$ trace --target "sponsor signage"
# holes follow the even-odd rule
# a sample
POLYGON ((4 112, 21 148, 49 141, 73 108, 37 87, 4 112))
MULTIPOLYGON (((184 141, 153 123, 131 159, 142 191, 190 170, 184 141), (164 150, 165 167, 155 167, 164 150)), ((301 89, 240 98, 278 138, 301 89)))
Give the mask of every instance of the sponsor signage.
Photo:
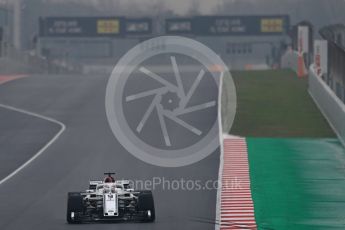
MULTIPOLYGON (((174 18, 166 19, 165 24, 165 30, 168 35, 174 34, 179 35, 216 36, 231 36, 236 35, 253 36, 268 35, 266 36, 277 35, 283 35, 287 34, 289 26, 289 16, 198 16, 191 18, 174 18)), ((40 19, 39 27, 41 37, 111 37, 131 35, 148 35, 153 33, 153 22, 151 18, 134 18, 114 17, 46 17, 40 19)))
POLYGON ((46 18, 40 18, 40 36, 43 37, 91 37, 114 36, 120 36, 122 31, 121 26, 123 19, 116 17, 54 17, 50 17, 46 18))
POLYGON ((298 51, 299 55, 302 55, 309 52, 309 28, 306 26, 298 26, 298 51))
POLYGON ((190 18, 174 18, 170 19, 167 19, 166 22, 166 33, 169 34, 191 34, 193 33, 192 26, 193 20, 190 18))
POLYGON ((315 72, 317 75, 318 76, 322 76, 322 75, 327 73, 328 71, 328 42, 325 40, 316 40, 314 43, 314 64, 315 72))
POLYGON ((193 25, 193 30, 194 34, 199 35, 249 35, 253 36, 266 35, 280 35, 287 34, 289 26, 289 16, 200 16, 194 18, 193 25))
POLYGON ((126 19, 125 24, 125 33, 128 35, 147 35, 152 33, 152 19, 148 18, 143 18, 141 19, 126 19))

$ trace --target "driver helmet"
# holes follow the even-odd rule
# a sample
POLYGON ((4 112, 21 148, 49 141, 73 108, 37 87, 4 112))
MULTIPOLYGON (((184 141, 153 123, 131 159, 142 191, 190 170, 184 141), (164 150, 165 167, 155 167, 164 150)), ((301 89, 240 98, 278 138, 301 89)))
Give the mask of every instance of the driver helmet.
POLYGON ((111 176, 107 176, 104 180, 104 183, 115 183, 115 179, 111 176))

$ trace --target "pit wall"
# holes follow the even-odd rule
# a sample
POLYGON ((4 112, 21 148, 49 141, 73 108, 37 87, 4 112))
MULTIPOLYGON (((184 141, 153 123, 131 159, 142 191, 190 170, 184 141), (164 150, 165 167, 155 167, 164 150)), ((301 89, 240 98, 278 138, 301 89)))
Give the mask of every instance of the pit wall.
POLYGON ((324 116, 326 118, 333 129, 338 136, 340 140, 345 147, 345 105, 335 94, 323 80, 315 74, 313 66, 311 66, 309 73, 309 92, 315 102, 324 116))

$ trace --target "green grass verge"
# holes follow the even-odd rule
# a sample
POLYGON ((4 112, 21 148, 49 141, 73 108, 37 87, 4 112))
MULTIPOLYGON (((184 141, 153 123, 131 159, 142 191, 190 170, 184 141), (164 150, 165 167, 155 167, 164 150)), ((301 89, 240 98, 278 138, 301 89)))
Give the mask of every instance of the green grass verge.
POLYGON ((294 72, 287 70, 271 70, 267 71, 253 71, 231 72, 236 86, 238 107, 234 123, 230 132, 231 134, 249 137, 335 137, 334 133, 312 100, 308 93, 307 88, 307 78, 299 79, 294 72))
POLYGON ((345 190, 344 161, 345 150, 337 139, 311 139, 247 138, 249 162, 250 166, 251 188, 255 209, 255 214, 258 230, 332 230, 330 229, 338 230, 345 229, 345 190))

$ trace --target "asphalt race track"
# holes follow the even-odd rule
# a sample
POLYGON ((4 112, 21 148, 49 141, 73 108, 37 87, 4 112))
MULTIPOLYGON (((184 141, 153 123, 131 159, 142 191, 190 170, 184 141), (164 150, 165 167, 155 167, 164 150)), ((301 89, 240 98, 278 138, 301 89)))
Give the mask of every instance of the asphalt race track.
POLYGON ((1 132, 0 139, 1 152, 0 157, 0 181, 8 175, 10 174, 31 158, 33 153, 37 153, 46 143, 50 141, 53 137, 60 129, 59 125, 46 120, 6 108, 0 107, 0 128, 1 132), (27 136, 33 137, 28 140, 27 136))
MULTIPOLYGON (((29 111, 58 120, 65 125, 66 129, 58 139, 36 159, 12 178, 0 185, 0 226, 1 230, 47 229, 51 230, 60 229, 188 229, 214 229, 217 189, 193 191, 178 190, 176 191, 164 190, 160 187, 154 190, 156 213, 156 223, 103 223, 76 225, 67 225, 66 220, 66 199, 68 191, 81 191, 87 188, 89 179, 102 179, 104 171, 116 171, 118 178, 150 180, 154 177, 163 177, 168 180, 176 179, 197 180, 204 182, 208 180, 218 180, 219 154, 218 150, 207 158, 193 165, 180 168, 163 168, 149 165, 137 159, 127 152, 116 140, 110 129, 106 118, 104 100, 107 81, 109 76, 32 76, 0 85, 0 103, 29 111)), ((44 126, 44 132, 48 133, 57 132, 56 126, 44 126)), ((36 135, 27 135, 26 143, 37 143, 36 135)), ((8 116, 9 123, 16 123, 19 116, 8 116)), ((1 135, 7 135, 7 130, 1 130, 1 135)), ((23 143, 18 141, 17 146, 23 143)))

